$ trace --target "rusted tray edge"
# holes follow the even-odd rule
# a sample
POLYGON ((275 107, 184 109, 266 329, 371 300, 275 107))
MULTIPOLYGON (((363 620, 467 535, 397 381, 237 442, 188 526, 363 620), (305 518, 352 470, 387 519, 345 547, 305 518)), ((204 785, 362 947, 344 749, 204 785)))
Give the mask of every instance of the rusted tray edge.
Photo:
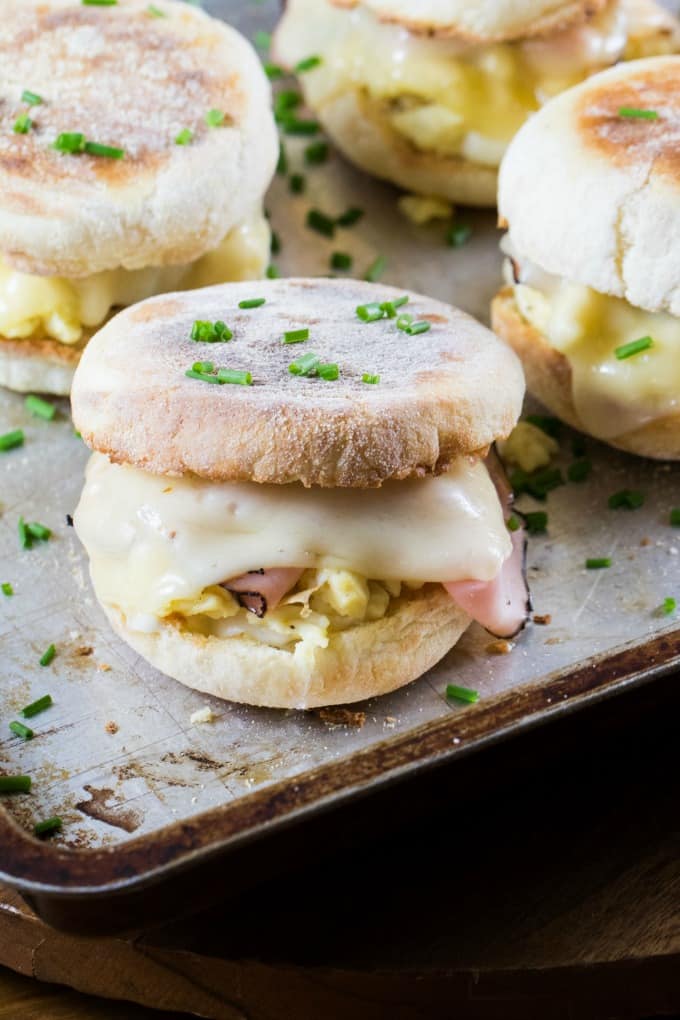
POLYGON ((555 672, 538 687, 534 682, 518 687, 493 700, 440 719, 335 762, 271 786, 248 797, 114 847, 82 850, 65 849, 38 841, 21 828, 0 806, 0 881, 20 891, 74 897, 110 894, 139 888, 208 857, 251 841, 266 828, 268 833, 294 823, 312 812, 328 809, 350 797, 384 787, 415 770, 430 767, 497 742, 522 729, 528 729, 636 685, 669 674, 680 667, 680 629, 668 630, 643 643, 633 644, 593 656, 580 665, 555 672))

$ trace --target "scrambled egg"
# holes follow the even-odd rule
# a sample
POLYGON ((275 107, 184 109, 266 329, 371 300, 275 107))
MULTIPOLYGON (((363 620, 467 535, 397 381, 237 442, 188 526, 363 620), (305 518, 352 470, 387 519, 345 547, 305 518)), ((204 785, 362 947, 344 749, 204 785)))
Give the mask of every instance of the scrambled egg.
POLYGON ((531 473, 550 464, 552 458, 559 453, 559 443, 541 429, 529 422, 520 421, 510 435, 507 440, 498 444, 499 453, 504 462, 517 466, 526 473, 531 473))

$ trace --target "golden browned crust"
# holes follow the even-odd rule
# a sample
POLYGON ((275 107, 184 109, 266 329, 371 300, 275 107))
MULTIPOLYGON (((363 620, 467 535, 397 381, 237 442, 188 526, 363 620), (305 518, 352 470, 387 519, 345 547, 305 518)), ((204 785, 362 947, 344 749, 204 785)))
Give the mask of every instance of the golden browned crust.
POLYGON ((397 329, 393 318, 363 324, 356 315, 357 305, 400 297, 404 291, 353 280, 295 279, 233 284, 153 299, 119 314, 90 341, 76 375, 72 396, 74 419, 87 444, 114 459, 159 474, 193 474, 213 480, 249 480, 281 484, 300 480, 305 485, 365 487, 441 470, 457 456, 477 453, 511 431, 520 412, 523 390, 521 367, 509 350, 473 319, 443 303, 411 294, 408 313, 433 325, 430 331, 411 337, 397 329), (213 385, 184 376, 197 359, 252 373, 253 386, 213 385), (339 366, 340 377, 332 382, 290 374, 289 364, 309 351, 339 366), (228 344, 196 343, 189 338, 194 320, 226 321, 235 335, 228 344), (294 346, 282 343, 283 332, 308 326, 310 339, 294 346), (266 297, 264 307, 240 312, 238 302, 255 294, 266 297), (378 386, 362 382, 363 373, 380 374, 378 386))
MULTIPOLYGON (((519 356, 524 366, 528 391, 537 397, 551 412, 574 428, 584 432, 588 431, 579 419, 572 397, 572 374, 568 359, 553 347, 542 334, 522 317, 515 303, 512 288, 506 287, 497 295, 492 304, 492 327, 498 336, 508 343, 519 356)), ((624 435, 607 440, 608 444, 622 450, 650 458, 680 460, 680 414, 658 419, 624 435)))
POLYGON ((305 655, 277 649, 248 638, 220 638, 191 633, 174 622, 162 622, 158 633, 140 633, 129 628, 119 609, 103 606, 115 631, 156 668, 191 688, 225 699, 260 706, 290 709, 305 709, 360 701, 392 691, 412 682, 433 666, 454 646, 471 621, 440 585, 428 585, 399 602, 398 607, 385 618, 330 635, 329 647, 309 649, 305 655))
POLYGON ((75 277, 122 265, 128 268, 190 262, 214 246, 265 190, 275 161, 275 132, 269 108, 270 90, 252 48, 235 31, 192 6, 172 0, 163 0, 164 17, 151 16, 147 0, 121 0, 113 6, 86 6, 72 0, 3 0, 0 24, 0 248, 5 259, 24 272, 75 277), (69 155, 55 151, 52 144, 61 132, 80 132, 90 141, 125 149, 123 160, 85 154, 69 155), (12 131, 17 115, 27 110, 34 125, 25 135, 12 131), (204 115, 213 108, 225 114, 225 127, 209 128, 204 115), (28 108, 20 100, 23 86, 43 97, 44 103, 28 108), (185 128, 194 132, 191 145, 176 145, 175 137, 185 128))

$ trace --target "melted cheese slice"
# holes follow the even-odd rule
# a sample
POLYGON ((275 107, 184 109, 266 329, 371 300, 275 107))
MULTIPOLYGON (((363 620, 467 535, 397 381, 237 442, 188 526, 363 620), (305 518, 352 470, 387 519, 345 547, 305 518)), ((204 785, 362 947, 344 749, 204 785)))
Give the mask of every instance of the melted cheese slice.
POLYGON ((614 439, 662 417, 680 413, 680 319, 665 313, 651 313, 635 307, 623 299, 605 295, 580 284, 575 284, 543 272, 521 259, 521 283, 514 286, 515 299, 521 315, 568 359, 572 373, 572 398, 581 422, 592 435, 602 439, 614 439), (622 360, 616 358, 615 349, 647 335, 653 339, 653 346, 644 352, 622 360))
POLYGON ((113 308, 130 305, 155 295, 181 289, 191 289, 229 281, 256 279, 262 276, 269 258, 270 236, 268 224, 259 211, 228 233, 218 248, 187 265, 146 268, 134 271, 122 269, 110 270, 79 279, 43 277, 18 272, 0 258, 0 338, 50 337, 65 344, 76 344, 82 337, 83 327, 96 328, 104 322, 113 308))
POLYGON ((629 19, 623 4, 615 1, 587 25, 537 40, 473 46, 448 39, 417 36, 398 26, 381 23, 360 4, 350 11, 340 10, 321 0, 289 0, 288 11, 278 31, 277 46, 285 62, 292 64, 314 52, 324 55, 322 65, 304 76, 304 87, 312 106, 322 111, 324 105, 351 89, 361 90, 380 105, 380 115, 388 120, 392 128, 422 150, 445 156, 463 156, 472 162, 497 167, 511 138, 526 120, 547 98, 577 83, 595 70, 611 65, 623 56, 628 39, 629 19))
POLYGON ((94 454, 88 465, 85 485, 75 517, 76 530, 89 556, 92 579, 101 602, 121 608, 128 618, 145 613, 159 618, 171 611, 171 604, 195 599, 206 589, 248 571, 279 566, 348 570, 367 578, 413 582, 495 578, 512 549, 497 493, 483 464, 462 459, 439 477, 386 483, 381 489, 306 489, 298 484, 213 483, 193 478, 170 479, 149 474, 130 466, 112 465, 104 455, 94 454))

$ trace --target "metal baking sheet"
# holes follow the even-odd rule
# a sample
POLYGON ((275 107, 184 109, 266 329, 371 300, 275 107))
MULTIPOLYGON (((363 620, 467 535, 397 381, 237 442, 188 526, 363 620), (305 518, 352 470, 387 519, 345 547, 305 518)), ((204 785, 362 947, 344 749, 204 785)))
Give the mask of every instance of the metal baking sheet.
MULTIPOLYGON (((530 541, 529 572, 537 614, 551 616, 549 625, 532 625, 507 654, 496 654, 491 638, 475 625, 437 668, 404 690, 357 707, 366 718, 349 717, 345 723, 313 713, 258 710, 208 699, 157 673, 113 635, 91 592, 85 558, 66 517, 76 506, 88 451, 74 434, 64 401, 57 421, 47 423, 29 416, 19 395, 0 394, 0 433, 21 426, 27 434, 25 446, 0 456, 0 580, 12 583, 14 597, 0 597, 1 680, 0 773, 28 773, 34 778, 31 796, 4 797, 0 811, 0 878, 28 892, 98 893, 157 879, 173 867, 257 835, 274 824, 472 748, 673 668, 680 663, 679 621, 657 611, 665 597, 680 597, 680 532, 669 525, 669 510, 680 503, 680 467, 631 458, 591 441, 586 444, 595 469, 586 484, 567 484, 548 496, 549 532, 530 541), (6 729, 21 707, 47 692, 54 696, 54 708, 34 720, 35 739, 24 743, 6 729), (48 524, 54 537, 23 552, 18 545, 18 516, 48 524), (639 511, 608 510, 607 495, 622 488, 641 489, 647 498, 639 511), (64 820, 63 831, 48 843, 37 843, 29 834, 35 821, 58 813, 64 820), (479 704, 464 706, 446 701, 444 688, 451 681, 480 691, 479 704), (211 724, 191 725, 190 715, 207 704, 216 716, 211 724), (610 570, 586 571, 586 557, 612 557, 610 570), (41 668, 38 657, 53 642, 58 652, 52 664, 41 668)), ((445 224, 416 227, 396 211, 397 192, 358 173, 334 154, 322 168, 303 167, 303 141, 287 143, 291 166, 307 174, 306 194, 291 196, 285 178, 276 178, 266 204, 283 245, 276 262, 284 275, 324 275, 333 249, 352 253, 358 276, 380 253, 388 257, 384 282, 412 288, 452 302, 484 320, 500 278, 499 236, 491 213, 460 212, 474 230, 468 243, 458 251, 445 245, 445 224), (367 210, 362 222, 328 242, 306 228, 303 221, 310 205, 335 215, 354 204, 367 210)), ((250 32, 272 26, 276 3, 213 3, 206 6, 250 32)), ((570 433, 565 429, 559 465, 570 463, 570 433)), ((544 508, 523 496, 521 509, 544 508)))

